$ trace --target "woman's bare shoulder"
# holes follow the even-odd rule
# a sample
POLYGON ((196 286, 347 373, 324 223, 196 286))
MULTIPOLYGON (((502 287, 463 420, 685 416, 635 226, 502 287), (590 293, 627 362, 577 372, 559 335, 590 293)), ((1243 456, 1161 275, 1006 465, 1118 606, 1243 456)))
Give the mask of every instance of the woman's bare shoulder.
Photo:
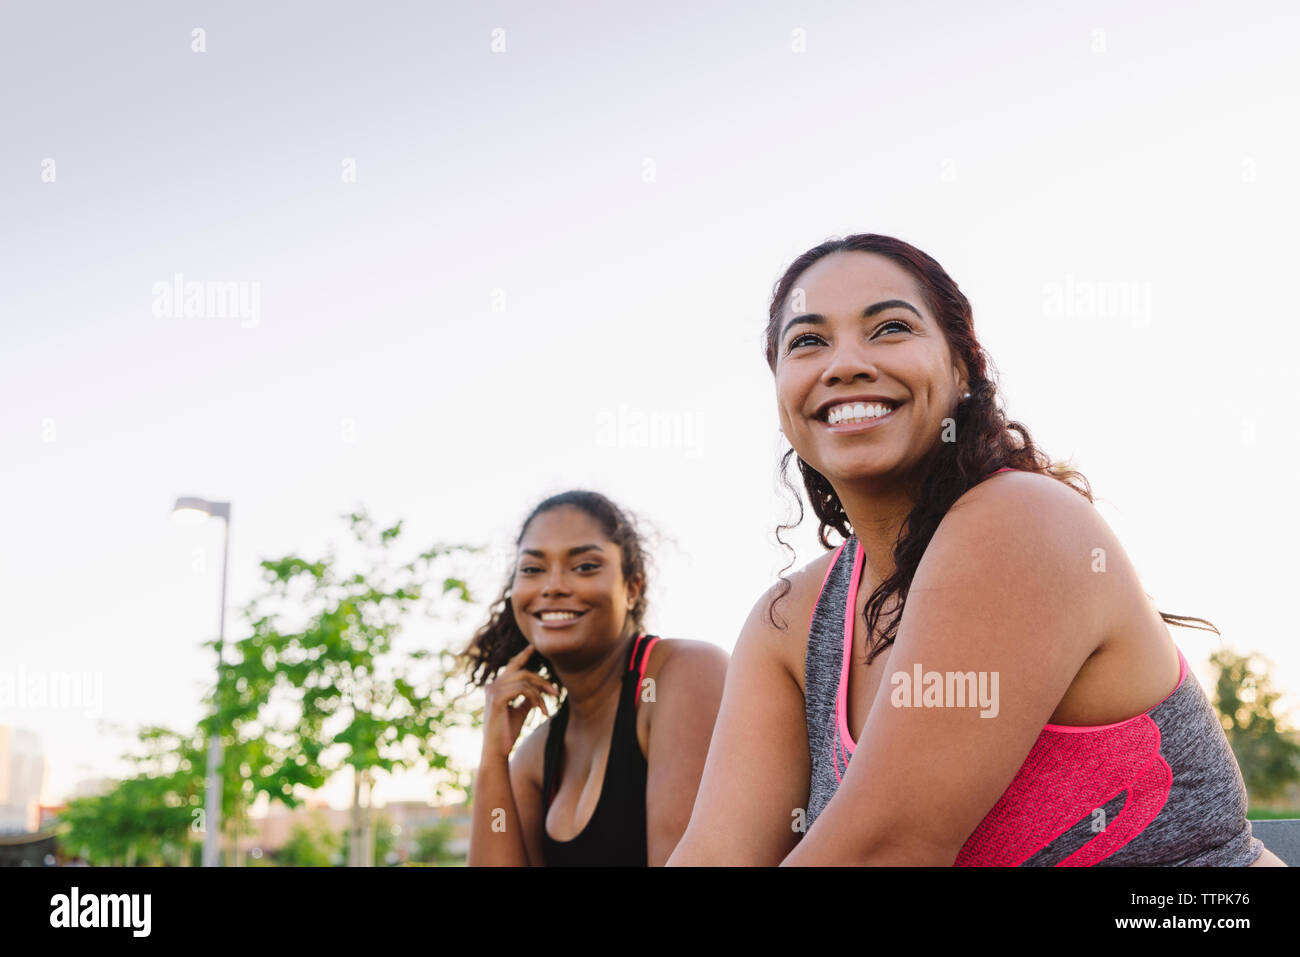
POLYGON ((663 721, 684 727, 712 729, 731 657, 717 644, 699 640, 661 638, 652 647, 646 661, 645 673, 638 691, 638 738, 645 750, 650 739, 651 728, 662 726, 663 721))
POLYGON ((721 668, 724 672, 730 655, 718 645, 707 641, 681 638, 660 638, 653 646, 646 660, 646 675, 650 677, 657 676, 666 669, 693 672, 721 668))

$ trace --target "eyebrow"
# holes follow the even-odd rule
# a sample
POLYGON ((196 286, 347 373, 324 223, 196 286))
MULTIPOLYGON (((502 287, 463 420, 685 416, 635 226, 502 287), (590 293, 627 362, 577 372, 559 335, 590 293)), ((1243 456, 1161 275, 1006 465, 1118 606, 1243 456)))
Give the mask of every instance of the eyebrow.
MULTIPOLYGON (((907 309, 916 314, 918 318, 923 318, 917 309, 908 302, 896 299, 878 302, 865 308, 862 313, 860 318, 869 318, 887 309, 898 307, 907 309)), ((824 325, 826 321, 825 315, 814 313, 808 313, 793 317, 787 322, 782 330, 782 339, 793 325, 803 323, 815 325, 824 325)))
MULTIPOLYGON (((604 552, 598 544, 588 544, 574 547, 568 550, 567 555, 569 557, 589 551, 604 552)), ((534 556, 538 558, 545 558, 545 553, 539 550, 531 549, 525 549, 520 553, 523 555, 534 556)))

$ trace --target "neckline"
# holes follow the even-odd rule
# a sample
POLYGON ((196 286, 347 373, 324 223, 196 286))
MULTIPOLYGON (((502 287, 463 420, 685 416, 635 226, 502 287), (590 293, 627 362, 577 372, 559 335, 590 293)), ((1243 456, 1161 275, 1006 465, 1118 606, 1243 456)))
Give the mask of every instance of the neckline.
MULTIPOLYGON (((560 840, 552 837, 546 825, 546 818, 554 801, 548 801, 542 823, 543 834, 548 841, 554 845, 565 846, 575 844, 587 833, 605 802, 608 791, 608 783, 620 721, 622 714, 628 675, 632 674, 631 663, 635 660, 636 652, 644 635, 637 635, 632 644, 632 649, 622 676, 618 702, 606 753, 606 765, 602 775, 600 791, 596 804, 587 820, 577 834, 566 840, 560 840)), ((567 694, 561 708, 565 715, 564 723, 565 727, 561 728, 560 753, 560 767, 556 771, 562 775, 564 751, 563 742, 563 731, 567 728, 568 714, 568 699, 567 694)))
POLYGON ((838 728, 841 742, 849 756, 855 751, 856 743, 849 731, 847 724, 847 688, 857 596, 864 563, 864 554, 854 534, 843 545, 852 545, 853 551, 852 571, 844 617, 844 629, 842 641, 842 659, 840 679, 837 689, 836 707, 838 728))
MULTIPOLYGON (((847 726, 847 689, 852 638, 855 621, 856 598, 863 568, 864 553, 854 535, 850 537, 841 547, 852 544, 854 551, 853 566, 845 612, 844 636, 842 640, 842 665, 836 700, 837 722, 840 741, 847 754, 851 756, 855 751, 856 743, 847 726)), ((1156 704, 1137 715, 1105 725, 1075 726, 1046 723, 1039 735, 1050 733, 1063 734, 1105 731, 1121 727, 1149 716, 1151 712, 1168 701, 1184 684, 1189 670, 1187 660, 1175 642, 1175 649, 1179 657, 1180 673, 1175 687, 1156 704)))

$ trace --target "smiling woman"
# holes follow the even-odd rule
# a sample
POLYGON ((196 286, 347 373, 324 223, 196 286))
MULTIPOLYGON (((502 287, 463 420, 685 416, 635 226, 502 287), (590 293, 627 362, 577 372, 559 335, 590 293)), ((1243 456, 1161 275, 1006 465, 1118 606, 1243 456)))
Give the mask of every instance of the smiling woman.
POLYGON ((522 524, 512 576, 465 653, 474 683, 486 686, 483 749, 476 781, 469 861, 471 865, 577 865, 642 866, 664 864, 687 825, 718 708, 728 657, 714 644, 644 635, 647 575, 645 549, 630 517, 606 497, 591 491, 569 491, 542 501, 522 524), (525 718, 534 707, 549 715, 545 695, 558 696, 565 693, 557 712, 515 749, 525 718))
POLYGON ((1052 463, 1021 424, 1004 418, 966 298, 936 260, 900 240, 867 233, 825 243, 798 257, 775 287, 765 338, 781 428, 796 459, 827 553, 758 600, 737 643, 695 810, 671 864, 1246 865, 1279 863, 1251 833, 1241 775, 1217 717, 1164 624, 1198 620, 1156 612, 1123 548, 1092 505, 1091 487, 1079 473, 1052 463), (775 613, 784 600, 795 626, 775 613), (832 552, 831 531, 844 539, 832 552))

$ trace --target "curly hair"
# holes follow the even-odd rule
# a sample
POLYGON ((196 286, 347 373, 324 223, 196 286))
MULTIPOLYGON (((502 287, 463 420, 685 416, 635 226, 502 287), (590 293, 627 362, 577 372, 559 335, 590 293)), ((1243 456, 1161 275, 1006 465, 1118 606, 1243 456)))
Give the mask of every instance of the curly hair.
MULTIPOLYGON (((825 241, 796 258, 775 285, 764 335, 765 354, 769 367, 775 375, 780 319, 794 284, 813 263, 830 254, 845 251, 872 253, 889 258, 915 278, 953 353, 963 361, 969 374, 969 398, 958 405, 955 415, 955 441, 936 443, 915 503, 901 528, 893 550, 895 570, 869 597, 864 613, 868 636, 873 636, 885 602, 896 595, 894 612, 880 636, 869 645, 868 664, 894 641, 912 579, 941 520, 961 495, 997 469, 1007 467, 1049 475, 1095 504, 1088 480, 1079 471, 1051 460, 1034 442, 1026 425, 1007 419, 998 401, 996 368, 974 334, 972 306, 938 261, 904 241, 877 234, 857 234, 825 241)), ((834 531, 846 540, 852 534, 846 513, 829 480, 806 462, 796 458, 808 499, 819 522, 818 540, 825 549, 832 549, 827 533, 834 531)), ((775 604, 792 588, 784 573, 794 563, 793 550, 780 533, 798 526, 804 518, 803 503, 788 474, 789 459, 797 453, 791 447, 779 462, 779 478, 799 506, 796 520, 776 527, 776 538, 792 555, 780 576, 783 586, 769 604, 768 616, 774 626, 785 628, 775 617, 775 604)), ((1165 622, 1183 627, 1196 627, 1185 622, 1199 621, 1217 634, 1219 630, 1207 620, 1158 612, 1165 622)))
MULTIPOLYGON (((648 555, 633 516, 600 493, 586 490, 570 490, 547 498, 538 504, 523 522, 515 542, 516 548, 521 544, 530 524, 538 515, 563 506, 578 508, 596 521, 608 539, 620 547, 622 575, 626 582, 640 584, 626 621, 636 635, 643 630, 647 606, 646 594, 648 555)), ((491 681, 502 667, 528 644, 517 623, 510 601, 514 576, 512 572, 498 598, 490 607, 488 621, 479 629, 460 656, 467 663, 471 683, 480 687, 491 681)), ((563 683, 548 660, 538 652, 534 652, 525 667, 542 675, 560 687, 563 683)))

